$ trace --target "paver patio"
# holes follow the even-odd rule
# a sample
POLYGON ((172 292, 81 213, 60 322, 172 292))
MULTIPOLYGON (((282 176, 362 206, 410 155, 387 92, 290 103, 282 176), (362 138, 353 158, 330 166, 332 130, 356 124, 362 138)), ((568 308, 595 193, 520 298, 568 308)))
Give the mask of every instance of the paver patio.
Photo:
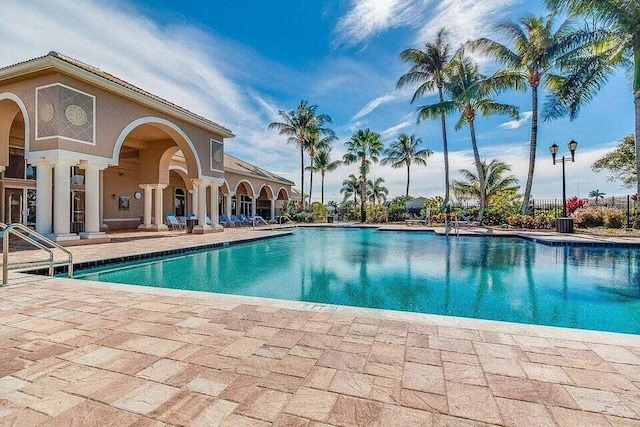
MULTIPOLYGON (((640 426, 640 336, 577 330, 276 300, 13 274, 8 286, 0 288, 0 425, 87 425, 322 426, 436 426, 481 425, 640 426)), ((154 239, 110 244, 110 250, 134 252, 159 248, 154 239)), ((73 248, 82 261, 105 253, 98 246, 73 248)), ((205 237, 174 238, 173 243, 195 244, 205 237)), ((252 231, 238 231, 235 237, 251 236, 252 231)))

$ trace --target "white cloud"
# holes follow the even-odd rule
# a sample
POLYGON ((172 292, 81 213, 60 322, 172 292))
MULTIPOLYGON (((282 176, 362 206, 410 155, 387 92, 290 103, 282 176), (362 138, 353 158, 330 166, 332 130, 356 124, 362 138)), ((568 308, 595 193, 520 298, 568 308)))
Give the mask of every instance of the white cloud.
POLYGON ((386 129, 379 133, 384 140, 391 137, 395 137, 397 133, 401 130, 411 126, 415 124, 415 120, 408 118, 399 123, 386 129))
POLYGON ((421 44, 425 41, 432 39, 441 27, 446 26, 450 32, 451 41, 455 45, 486 35, 487 28, 508 11, 510 6, 522 0, 491 0, 487 1, 473 0, 352 0, 350 9, 340 20, 336 28, 339 43, 350 45, 362 44, 385 31, 394 28, 407 27, 418 29, 416 41, 421 44))
POLYGON ((527 112, 522 112, 520 115, 520 119, 510 121, 503 123, 499 125, 499 128, 506 129, 516 129, 520 128, 523 124, 527 123, 532 117, 532 111, 525 111, 527 112))
POLYGON ((416 24, 420 20, 420 16, 428 0, 352 0, 350 10, 339 22, 336 28, 339 43, 354 45, 364 42, 371 37, 377 35, 390 28, 416 24))
POLYGON ((429 11, 429 15, 417 37, 417 42, 422 43, 427 40, 433 39, 438 30, 444 26, 448 29, 451 42, 455 45, 487 35, 487 30, 491 28, 493 24, 506 15, 512 5, 517 3, 521 0, 492 0, 488 1, 472 0, 438 0, 431 2, 435 7, 429 11))
POLYGON ((370 101, 355 114, 350 121, 352 122, 363 118, 372 112, 381 105, 389 103, 395 100, 399 97, 398 93, 391 93, 376 98, 370 101))

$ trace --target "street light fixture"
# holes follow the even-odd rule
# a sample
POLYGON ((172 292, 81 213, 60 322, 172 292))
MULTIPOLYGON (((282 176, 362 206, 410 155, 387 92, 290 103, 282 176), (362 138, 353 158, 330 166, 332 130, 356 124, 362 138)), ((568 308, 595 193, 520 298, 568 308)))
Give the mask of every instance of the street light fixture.
MULTIPOLYGON (((566 196, 566 184, 565 163, 568 159, 563 155, 560 160, 562 164, 562 181, 563 203, 563 217, 557 220, 556 229, 560 232, 573 232, 573 218, 568 218, 566 204, 567 203, 566 196)), ((575 163, 575 153, 578 143, 572 139, 567 146, 571 155, 570 161, 575 163)), ((556 163, 556 156, 560 147, 554 143, 548 148, 552 156, 554 166, 556 163)))

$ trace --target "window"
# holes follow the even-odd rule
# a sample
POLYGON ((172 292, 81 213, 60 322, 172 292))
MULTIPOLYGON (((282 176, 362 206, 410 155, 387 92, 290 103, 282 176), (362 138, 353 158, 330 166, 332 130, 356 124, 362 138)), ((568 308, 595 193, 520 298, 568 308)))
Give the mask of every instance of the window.
POLYGON ((180 217, 185 216, 186 206, 186 195, 184 190, 180 188, 176 188, 174 195, 174 212, 176 217, 180 217))
POLYGON ((9 164, 5 170, 5 178, 24 179, 28 179, 32 180, 36 179, 36 168, 26 163, 24 155, 25 151, 24 148, 14 147, 9 147, 9 164))

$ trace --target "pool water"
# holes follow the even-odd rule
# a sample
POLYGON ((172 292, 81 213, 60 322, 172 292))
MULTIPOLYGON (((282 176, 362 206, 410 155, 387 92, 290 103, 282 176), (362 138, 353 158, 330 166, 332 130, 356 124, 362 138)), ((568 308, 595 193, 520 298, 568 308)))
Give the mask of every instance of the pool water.
POLYGON ((141 263, 78 272, 77 277, 90 280, 325 303, 578 328, 640 334, 640 287, 639 252, 633 249, 548 246, 517 238, 493 237, 446 237, 428 233, 378 231, 374 229, 305 228, 297 230, 290 236, 235 245, 193 254, 141 263))

